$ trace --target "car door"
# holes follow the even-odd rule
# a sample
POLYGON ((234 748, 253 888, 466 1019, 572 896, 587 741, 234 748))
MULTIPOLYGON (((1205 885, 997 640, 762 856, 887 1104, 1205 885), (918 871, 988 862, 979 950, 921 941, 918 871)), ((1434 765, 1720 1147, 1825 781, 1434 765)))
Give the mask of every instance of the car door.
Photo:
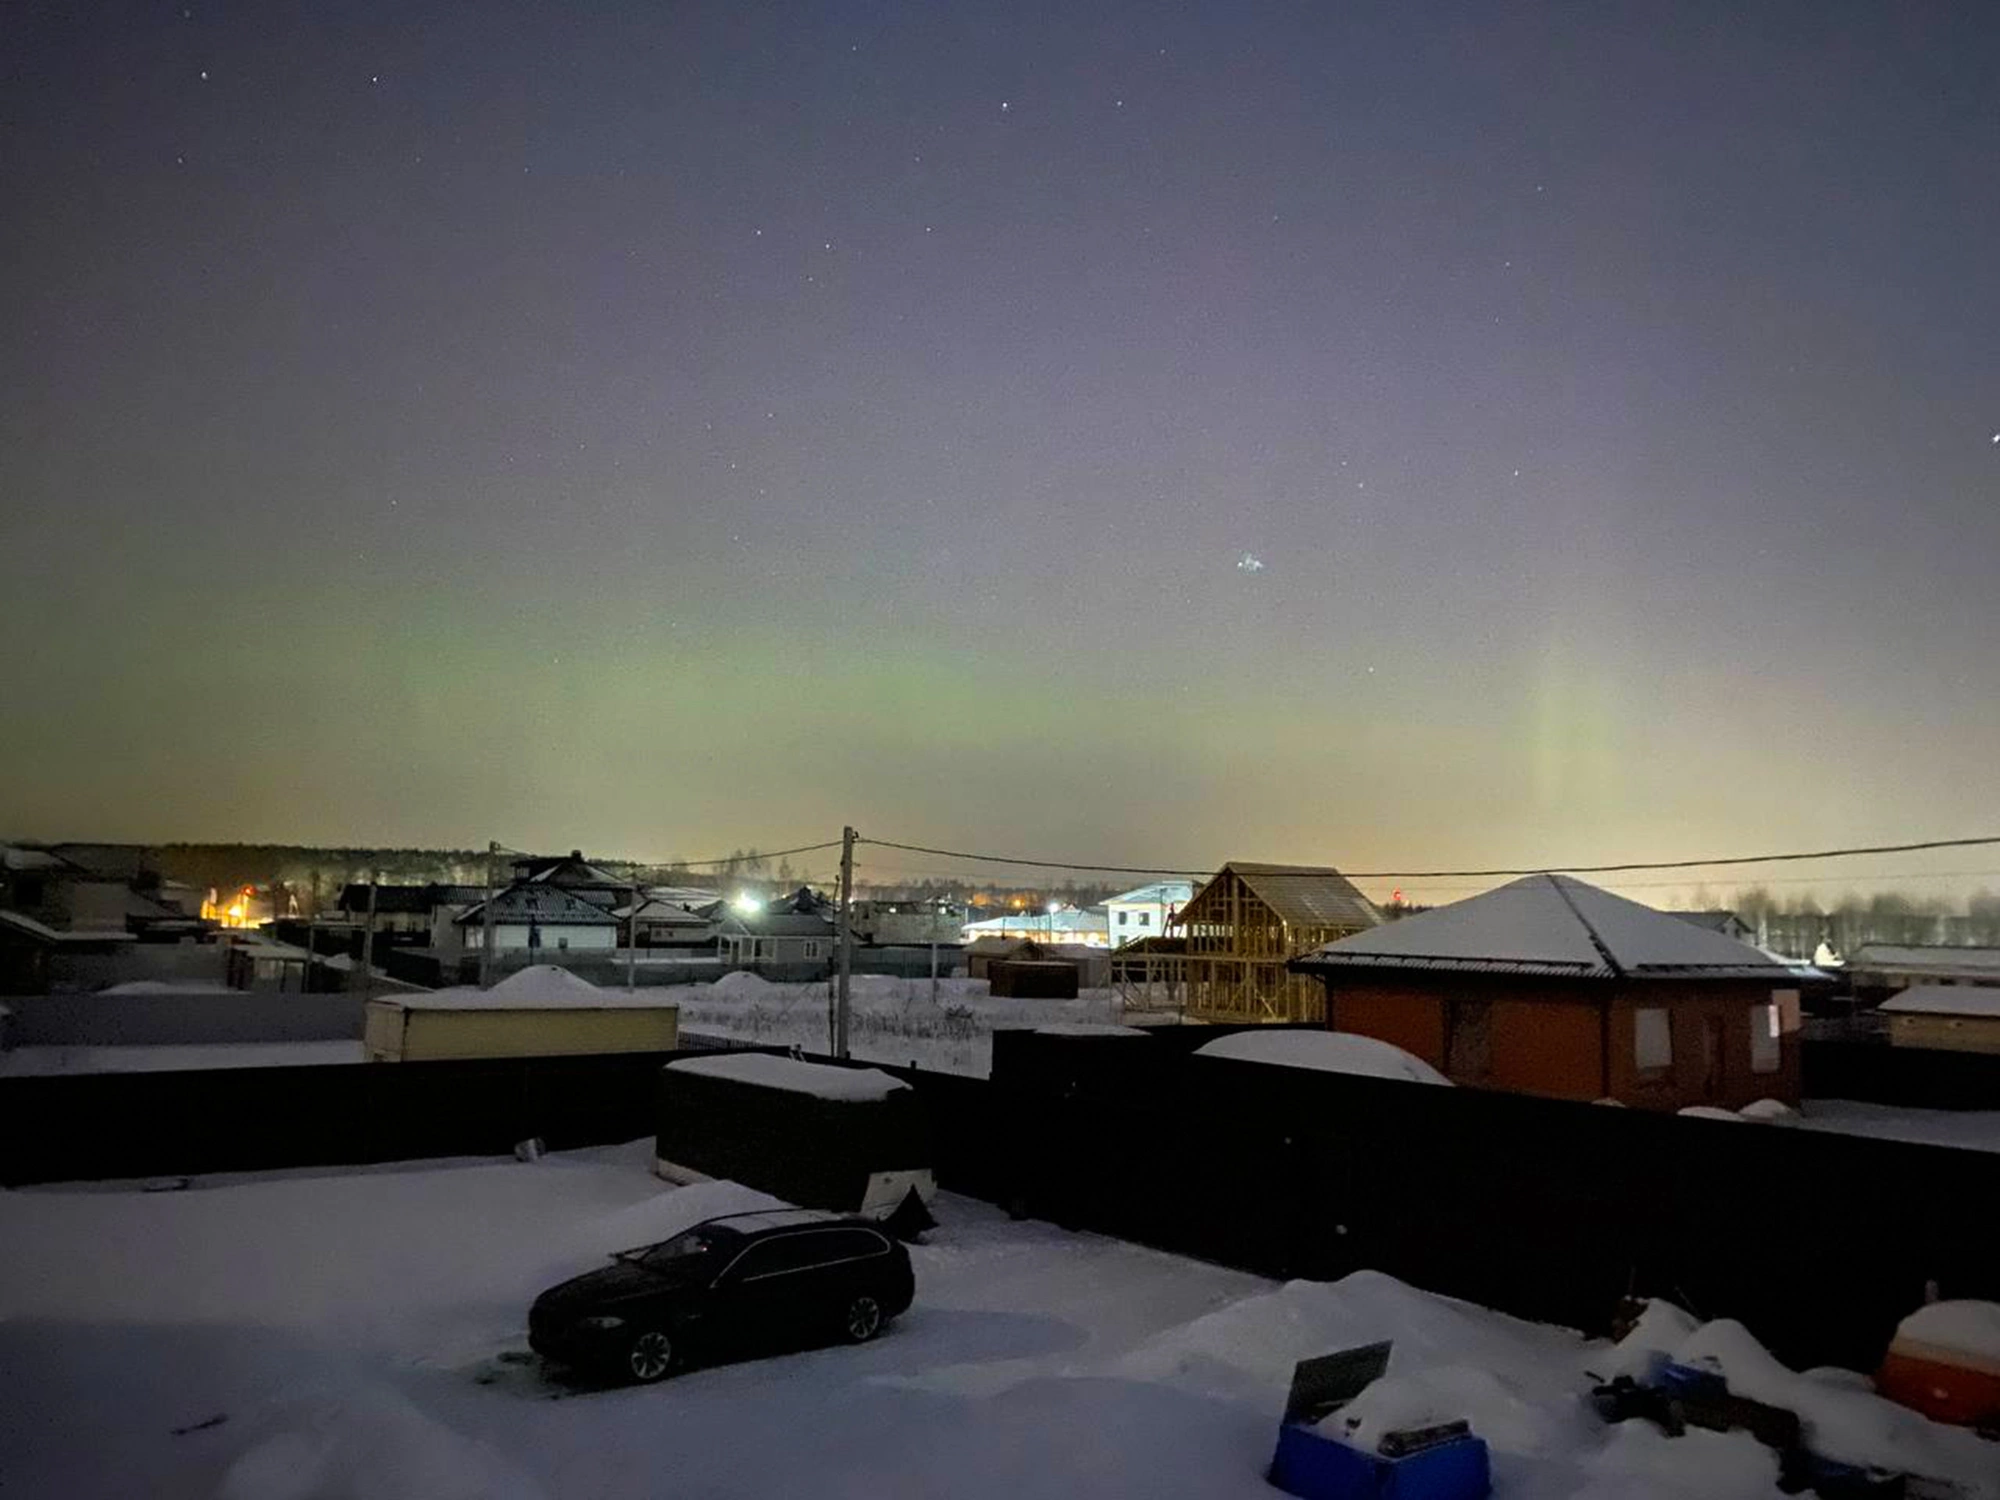
POLYGON ((770 1235, 752 1243, 738 1257, 717 1285, 716 1318, 728 1333, 753 1346, 794 1341, 811 1322, 816 1259, 811 1230, 770 1235))

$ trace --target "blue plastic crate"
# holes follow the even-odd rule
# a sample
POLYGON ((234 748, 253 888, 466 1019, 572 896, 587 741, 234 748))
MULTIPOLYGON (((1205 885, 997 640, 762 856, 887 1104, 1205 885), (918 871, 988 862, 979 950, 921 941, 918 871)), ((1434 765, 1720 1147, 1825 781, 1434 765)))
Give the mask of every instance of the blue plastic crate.
POLYGON ((1304 1424, 1282 1424, 1268 1479, 1277 1487, 1304 1500, 1484 1500, 1491 1490, 1489 1455, 1484 1441, 1470 1434, 1395 1460, 1366 1452, 1304 1424))

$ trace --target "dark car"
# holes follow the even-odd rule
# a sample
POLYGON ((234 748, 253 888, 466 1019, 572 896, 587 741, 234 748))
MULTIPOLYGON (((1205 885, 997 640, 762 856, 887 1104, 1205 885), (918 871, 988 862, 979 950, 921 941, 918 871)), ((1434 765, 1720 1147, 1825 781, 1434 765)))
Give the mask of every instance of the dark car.
POLYGON ((657 1245, 617 1253, 613 1264, 557 1285, 536 1298, 529 1315, 530 1345, 552 1362, 644 1382, 657 1381, 699 1355, 832 1338, 865 1343, 912 1302, 914 1283, 909 1258, 902 1244, 869 1220, 800 1210, 718 1216, 657 1245))

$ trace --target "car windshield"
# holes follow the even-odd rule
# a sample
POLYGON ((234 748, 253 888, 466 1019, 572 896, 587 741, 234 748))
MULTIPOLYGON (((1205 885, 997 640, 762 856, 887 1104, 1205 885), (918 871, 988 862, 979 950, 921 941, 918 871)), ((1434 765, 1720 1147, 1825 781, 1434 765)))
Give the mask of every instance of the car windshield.
POLYGON ((721 1244, 721 1236, 714 1230, 696 1228, 654 1246, 619 1252, 614 1258, 622 1262, 642 1265, 655 1269, 689 1262, 714 1254, 721 1244))

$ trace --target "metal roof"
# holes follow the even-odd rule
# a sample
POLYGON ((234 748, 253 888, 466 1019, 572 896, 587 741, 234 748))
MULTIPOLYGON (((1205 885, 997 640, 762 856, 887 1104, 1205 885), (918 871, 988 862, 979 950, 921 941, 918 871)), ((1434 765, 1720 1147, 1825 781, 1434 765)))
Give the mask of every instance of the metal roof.
MULTIPOLYGON (((531 922, 541 925, 616 925, 616 919, 606 910, 580 898, 559 887, 517 885, 497 893, 492 904, 495 921, 531 922)), ((470 907, 453 919, 458 925, 467 925, 483 922, 486 902, 482 901, 470 907)))
POLYGON ((1230 861, 1190 901, 1177 917, 1177 925, 1200 925, 1211 920, 1200 911, 1203 898, 1232 871, 1253 895, 1289 926, 1296 928, 1371 928, 1381 920, 1377 908, 1349 881, 1334 868, 1230 861))
POLYGON ((1564 875, 1536 875, 1517 880, 1480 895, 1344 938, 1294 962, 1300 970, 1380 969, 1597 978, 1618 977, 1779 980, 1789 977, 1789 967, 1751 946, 1564 875))
POLYGON ((1944 976, 1955 975, 2000 978, 2000 948, 1864 943, 1856 948, 1847 959, 1847 971, 1883 971, 1944 976))

